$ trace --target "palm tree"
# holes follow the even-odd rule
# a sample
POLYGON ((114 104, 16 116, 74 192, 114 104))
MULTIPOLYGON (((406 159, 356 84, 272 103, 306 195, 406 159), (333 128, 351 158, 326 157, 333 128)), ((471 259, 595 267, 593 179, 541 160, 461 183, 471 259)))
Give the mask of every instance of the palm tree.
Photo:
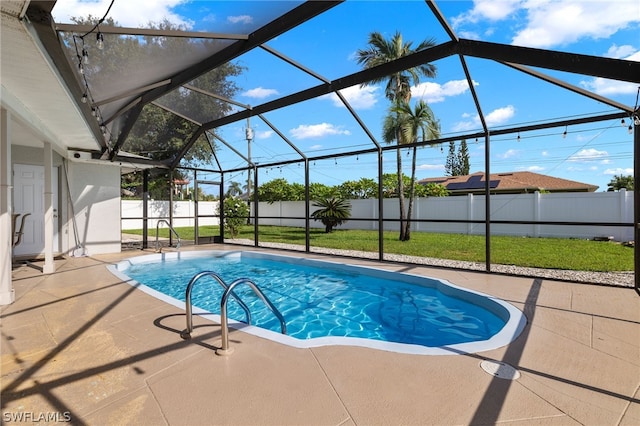
MULTIPOLYGON (((397 103, 393 110, 399 118, 397 123, 400 130, 403 143, 416 143, 420 137, 422 142, 440 138, 440 125, 433 112, 426 102, 422 99, 415 104, 413 111, 408 103, 397 103)), ((417 158, 417 148, 414 144, 412 148, 412 162, 409 192, 409 205, 407 211, 407 219, 405 232, 403 241, 408 241, 410 238, 410 219, 412 215, 413 204, 415 193, 415 174, 417 158)))
MULTIPOLYGON (((411 42, 404 42, 401 33, 397 31, 390 40, 385 39, 379 32, 374 32, 369 35, 368 45, 367 49, 359 49, 357 53, 357 61, 367 69, 388 63, 431 47, 435 45, 435 39, 424 40, 414 49, 411 42)), ((411 84, 417 85, 421 75, 430 78, 436 77, 436 69, 434 65, 427 63, 398 72, 386 77, 381 77, 363 84, 364 85, 380 83, 386 81, 385 94, 388 99, 394 103, 404 102, 408 104, 411 97, 411 84)), ((402 139, 400 127, 395 126, 395 136, 386 142, 396 141, 398 145, 397 158, 398 191, 400 212, 400 240, 404 242, 408 218, 405 213, 404 190, 402 167, 402 159, 400 147, 402 139)))
POLYGON ((325 226, 325 232, 329 233, 333 231, 333 228, 347 222, 351 214, 351 205, 348 201, 341 198, 331 197, 327 197, 314 201, 313 207, 321 207, 310 215, 315 220, 320 220, 325 226))
POLYGON ((229 196, 234 196, 241 195, 242 191, 241 187, 239 183, 234 181, 230 181, 228 189, 226 195, 229 196))

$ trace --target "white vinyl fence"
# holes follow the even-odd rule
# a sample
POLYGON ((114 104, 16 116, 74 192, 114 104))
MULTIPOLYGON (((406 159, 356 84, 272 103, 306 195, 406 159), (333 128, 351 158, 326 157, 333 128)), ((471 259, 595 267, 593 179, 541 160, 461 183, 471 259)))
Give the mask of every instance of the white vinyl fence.
MULTIPOLYGON (((633 223, 633 192, 622 190, 618 192, 508 194, 491 196, 491 221, 583 222, 588 223, 633 223)), ((491 234, 537 237, 582 238, 612 237, 617 241, 629 241, 634 239, 632 226, 503 224, 491 223, 491 234)), ((415 199, 412 219, 433 220, 485 220, 485 196, 472 194, 465 196, 433 197, 415 199)), ((258 207, 259 225, 269 225, 305 227, 305 202, 273 202, 272 204, 261 202, 258 207)), ((350 220, 338 229, 378 230, 378 199, 361 200, 351 200, 352 209, 351 216, 367 220, 350 220)), ((425 223, 413 222, 412 231, 456 233, 485 235, 485 223, 451 223, 439 222, 425 223)), ((194 205, 192 201, 174 202, 174 226, 194 226, 194 205)), ((137 200, 122 200, 122 217, 142 217, 142 202, 137 200)), ((149 217, 168 217, 169 201, 150 201, 149 208, 149 217)), ((398 199, 384 199, 383 204, 383 218, 392 220, 399 218, 398 199)), ((198 202, 199 215, 216 214, 218 202, 198 202)), ((122 229, 142 229, 142 220, 122 220, 122 229)), ((199 218, 199 225, 219 225, 218 218, 199 218)), ((399 221, 388 221, 384 223, 384 230, 399 230, 399 221)), ((311 220, 310 226, 323 229, 322 223, 311 220)), ((149 220, 149 229, 156 226, 156 220, 149 220)), ((310 212, 318 209, 311 204, 310 212)))
MULTIPOLYGON (((133 229, 142 229, 143 225, 142 219, 125 219, 128 218, 139 218, 143 217, 143 205, 142 200, 122 200, 121 203, 122 230, 133 229)), ((192 201, 174 201, 173 206, 173 227, 186 227, 195 225, 195 203, 192 201)), ((169 201, 152 200, 148 202, 148 218, 169 218, 169 201)), ((200 201, 198 204, 198 212, 199 216, 213 215, 218 213, 218 201, 200 201)), ((198 222, 200 226, 207 225, 219 225, 219 218, 200 217, 198 222)), ((156 229, 158 219, 149 219, 148 224, 149 229, 156 229)), ((166 227, 166 224, 161 224, 160 227, 166 227)))
MULTIPOLYGON (((633 192, 622 190, 618 192, 509 194, 491 195, 491 221, 583 222, 590 223, 633 223, 633 192)), ((629 241, 634 239, 632 226, 559 225, 503 224, 491 223, 491 235, 512 235, 519 236, 575 238, 613 237, 617 241, 629 241)), ((485 195, 470 195, 464 196, 435 197, 415 199, 412 218, 427 220, 485 220, 485 195)), ((258 207, 260 219, 259 224, 304 227, 304 202, 277 202, 270 204, 261 202, 258 207), (281 217, 299 217, 302 219, 285 219, 281 217), (267 219, 263 217, 276 217, 279 219, 267 219)), ((351 200, 351 218, 370 218, 371 220, 351 220, 338 229, 357 229, 378 230, 378 199, 351 200)), ((442 222, 426 223, 413 222, 411 230, 422 232, 440 232, 485 235, 485 223, 446 223, 442 222)), ((383 219, 399 219, 398 199, 384 199, 383 204, 383 219)), ((399 222, 384 222, 384 230, 399 230, 399 222)), ((311 220, 310 227, 323 228, 322 223, 311 220)), ((311 204, 310 212, 318 209, 311 204)))

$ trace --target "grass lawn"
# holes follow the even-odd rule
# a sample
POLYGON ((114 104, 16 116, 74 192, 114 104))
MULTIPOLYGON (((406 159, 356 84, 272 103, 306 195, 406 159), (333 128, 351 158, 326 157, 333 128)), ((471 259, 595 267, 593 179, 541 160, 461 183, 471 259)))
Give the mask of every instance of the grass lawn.
MULTIPOLYGON (((634 249, 614 242, 603 242, 575 239, 514 237, 508 236, 492 236, 491 241, 491 263, 531 267, 591 271, 632 271, 634 267, 634 249)), ((404 242, 398 241, 398 233, 394 231, 384 232, 384 251, 388 253, 455 260, 485 262, 485 236, 454 234, 412 232, 410 241, 404 242)), ((339 249, 378 252, 378 232, 366 230, 337 230, 329 234, 324 233, 324 229, 310 229, 310 242, 312 246, 339 249)), ((274 242, 305 245, 305 228, 270 226, 259 226, 259 241, 264 242, 274 242)), ((194 227, 177 227, 176 230, 182 239, 194 239, 194 227)), ((200 227, 199 236, 211 236, 220 234, 218 226, 200 227)), ((253 226, 245 226, 237 238, 253 240, 253 226)), ((160 228, 160 237, 169 237, 168 228, 160 228)), ((127 230, 123 233, 142 234, 142 230, 127 230)), ((149 238, 155 238, 155 229, 149 229, 149 238)))

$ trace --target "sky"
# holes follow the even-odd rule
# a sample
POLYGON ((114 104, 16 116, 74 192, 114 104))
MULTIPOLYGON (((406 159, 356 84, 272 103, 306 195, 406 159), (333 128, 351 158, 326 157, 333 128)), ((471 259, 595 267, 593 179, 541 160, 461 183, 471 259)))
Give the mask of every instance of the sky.
MULTIPOLYGON (((614 58, 640 61, 640 1, 478 0, 474 1, 441 1, 436 4, 460 38, 614 58)), ((268 42, 268 46, 329 80, 360 71, 356 52, 367 47, 368 35, 375 30, 388 38, 398 31, 414 45, 429 38, 440 44, 449 38, 423 1, 370 1, 350 0, 268 42)), ((617 120, 491 138, 491 173, 530 171, 598 186, 603 192, 614 175, 633 175, 633 135, 628 132, 629 118, 623 124, 617 120)), ((612 107, 550 84, 493 61, 467 57, 467 65, 488 127, 495 129, 615 112, 612 107)), ((116 0, 108 14, 121 26, 132 27, 167 20, 194 31, 244 33, 267 23, 279 13, 295 7, 299 2, 248 1, 116 0)), ((369 148, 374 144, 335 95, 328 95, 265 114, 267 120, 309 157, 369 148)), ((436 61, 437 77, 423 78, 412 89, 412 102, 422 99, 428 103, 439 120, 443 138, 481 131, 479 115, 458 56, 436 61)), ((322 83, 262 49, 256 49, 235 60, 247 70, 234 80, 239 89, 236 101, 255 106, 322 83)), ((247 157, 249 153, 244 134, 248 124, 254 131, 250 158, 258 164, 299 158, 295 151, 266 123, 254 116, 249 123, 235 123, 218 129, 222 137, 247 157)), ((377 154, 369 154, 312 162, 311 181, 335 186, 347 180, 377 177, 377 154)), ((382 83, 348 88, 341 92, 380 144, 382 123, 389 106, 382 83)), ((631 107, 636 106, 640 83, 625 83, 549 70, 536 70, 631 107)), ((56 22, 69 22, 70 16, 103 16, 111 0, 59 0, 53 12, 56 22)), ((416 178, 444 176, 448 145, 419 149, 416 178)), ((282 177, 291 182, 304 182, 304 171, 299 164, 264 169, 260 182, 282 177)), ((472 173, 484 170, 485 141, 468 140, 472 173)), ((231 168, 246 165, 242 158, 220 144, 219 159, 231 168)), ((395 173, 395 154, 390 151, 383 157, 384 173, 395 173)), ((237 173, 224 179, 246 182, 246 174, 237 173)), ((410 158, 403 153, 405 175, 410 173, 410 158)))

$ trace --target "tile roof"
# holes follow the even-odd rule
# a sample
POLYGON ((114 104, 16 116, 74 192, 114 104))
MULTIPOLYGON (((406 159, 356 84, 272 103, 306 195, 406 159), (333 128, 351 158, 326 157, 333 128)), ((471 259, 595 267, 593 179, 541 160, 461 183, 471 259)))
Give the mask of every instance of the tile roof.
MULTIPOLYGON (((521 171, 517 172, 511 172, 490 174, 490 187, 492 192, 503 192, 514 193, 531 192, 542 190, 553 192, 593 192, 597 190, 598 186, 526 171, 521 171)), ((449 176, 423 179, 417 182, 421 184, 434 183, 443 184, 451 193, 476 193, 483 192, 485 187, 485 176, 484 172, 477 172, 469 175, 459 176, 449 176)))

